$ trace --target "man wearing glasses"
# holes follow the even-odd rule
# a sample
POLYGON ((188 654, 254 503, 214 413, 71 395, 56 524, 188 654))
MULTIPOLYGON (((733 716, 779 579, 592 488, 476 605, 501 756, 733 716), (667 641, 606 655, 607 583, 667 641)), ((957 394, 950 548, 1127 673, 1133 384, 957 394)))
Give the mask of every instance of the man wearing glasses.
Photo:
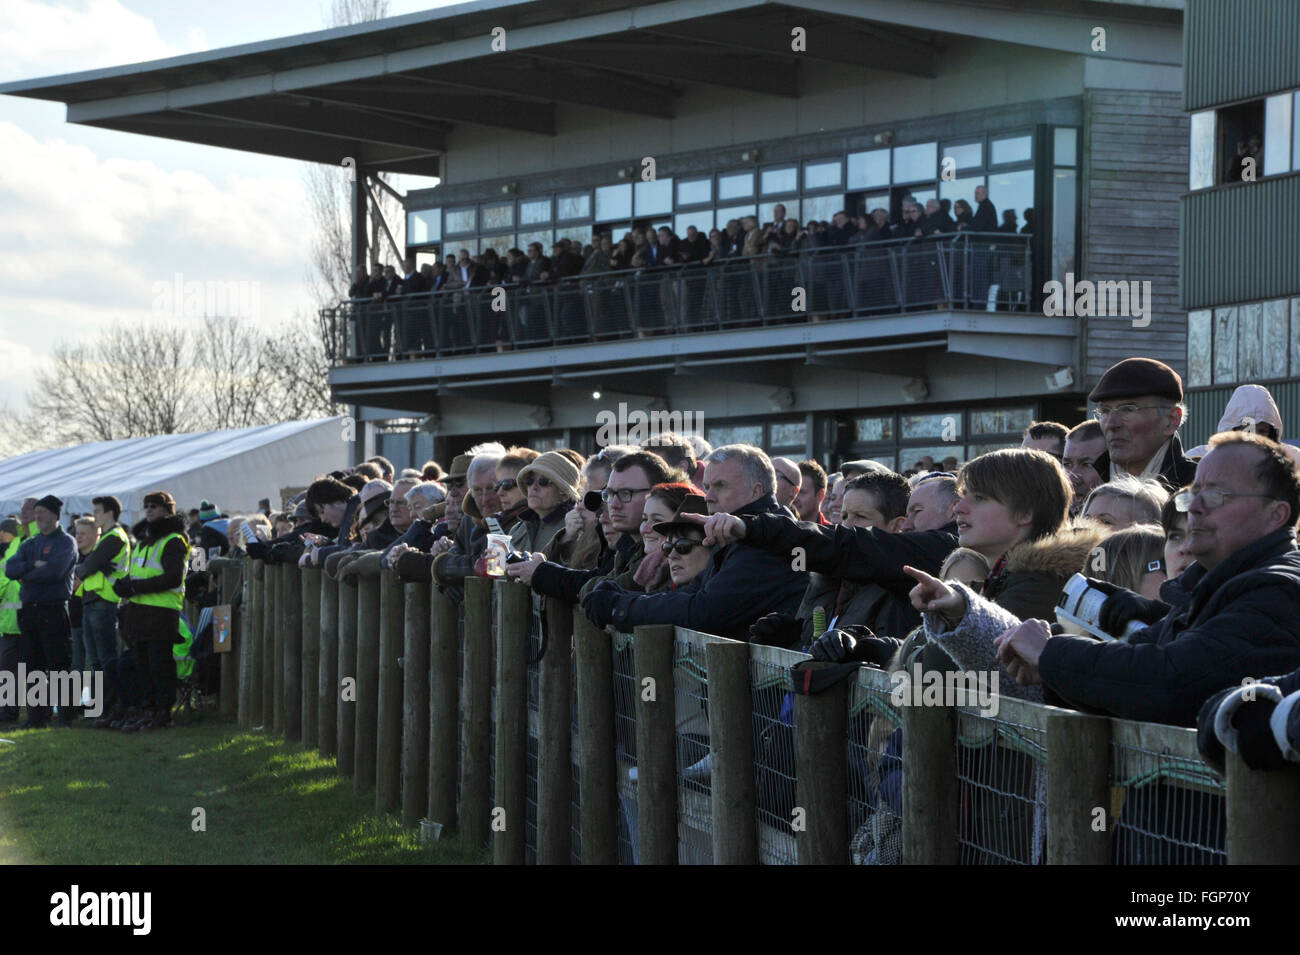
POLYGON ((1174 499, 1188 515, 1187 551, 1196 561, 1180 578, 1192 597, 1186 605, 1175 609, 1121 590, 1102 605, 1101 624, 1109 633, 1121 632, 1133 618, 1150 625, 1121 641, 1101 642, 1074 636, 1052 636, 1044 620, 1027 620, 998 637, 999 658, 1020 684, 1042 683, 1073 706, 1097 709, 1121 718, 1193 726, 1202 703, 1218 690, 1262 675, 1286 673, 1300 666, 1300 557, 1294 529, 1300 510, 1300 477, 1286 454, 1275 444, 1253 434, 1221 433, 1210 439, 1210 450, 1198 464, 1191 488, 1174 499))
POLYGON ((1148 358, 1129 358, 1118 363, 1105 372, 1089 396, 1089 401, 1097 404, 1093 414, 1101 425, 1107 449, 1093 464, 1103 484, 1114 477, 1127 474, 1141 479, 1152 478, 1160 480, 1171 493, 1192 481, 1197 466, 1184 456, 1177 432, 1186 415, 1181 377, 1164 363, 1148 358))

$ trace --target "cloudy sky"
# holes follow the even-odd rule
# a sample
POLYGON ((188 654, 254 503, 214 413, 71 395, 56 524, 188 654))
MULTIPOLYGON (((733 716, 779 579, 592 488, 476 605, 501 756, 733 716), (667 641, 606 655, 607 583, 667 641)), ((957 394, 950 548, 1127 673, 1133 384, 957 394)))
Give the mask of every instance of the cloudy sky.
MULTIPOLYGON (((276 322, 310 310, 302 234, 293 223, 309 224, 302 182, 304 163, 66 123, 64 105, 0 95, 0 368, 0 403, 22 408, 26 378, 57 341, 93 336, 97 328, 113 320, 151 320, 157 283, 175 281, 256 282, 261 321, 276 322)), ((163 0, 0 0, 0 82, 43 77, 156 59, 326 28, 329 0, 224 0, 217 4, 163 0)), ((449 0, 389 0, 391 16, 448 5, 449 0)))

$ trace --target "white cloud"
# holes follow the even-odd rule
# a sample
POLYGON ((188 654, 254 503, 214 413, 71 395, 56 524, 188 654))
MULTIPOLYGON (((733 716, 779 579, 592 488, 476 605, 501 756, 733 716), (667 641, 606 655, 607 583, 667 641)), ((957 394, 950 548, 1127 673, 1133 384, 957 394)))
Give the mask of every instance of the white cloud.
POLYGON ((0 22, 5 26, 0 32, 0 78, 14 79, 85 70, 162 58, 206 48, 202 30, 191 30, 187 36, 188 48, 181 48, 162 40, 152 19, 129 10, 117 0, 85 0, 57 5, 37 0, 0 0, 0 22))

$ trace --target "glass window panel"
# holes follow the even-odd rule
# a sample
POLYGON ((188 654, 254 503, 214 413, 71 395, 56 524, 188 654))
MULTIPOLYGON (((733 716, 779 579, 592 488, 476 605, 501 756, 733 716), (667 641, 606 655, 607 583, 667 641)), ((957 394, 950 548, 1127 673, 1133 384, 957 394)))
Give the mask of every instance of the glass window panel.
POLYGON ((887 454, 874 453, 870 459, 892 470, 897 470, 897 458, 893 453, 887 454))
POLYGON ((1189 188, 1193 190, 1206 188, 1214 185, 1215 129, 1216 123, 1215 110, 1211 109, 1193 113, 1190 118, 1189 175, 1189 188))
POLYGON ((632 216, 632 183, 596 187, 595 195, 596 221, 630 220, 632 216))
POLYGON ((1265 105, 1265 124, 1263 175, 1278 175, 1289 171, 1291 167, 1292 113, 1292 97, 1290 93, 1267 97, 1265 105))
POLYGON ((674 218, 673 229, 678 236, 684 236, 688 227, 693 225, 700 231, 706 235, 714 226, 714 213, 712 209, 702 209, 691 212, 678 213, 674 218))
POLYGON ((648 181, 639 181, 635 183, 635 213, 637 217, 667 213, 672 210, 673 178, 668 178, 648 181))
POLYGON ((504 203, 483 206, 480 211, 480 230, 486 232, 493 232, 511 228, 514 224, 514 203, 504 203))
POLYGON ((763 439, 763 427, 760 423, 753 425, 737 425, 707 428, 706 438, 715 448, 724 445, 742 443, 761 446, 763 439))
POLYGON ((551 222, 551 197, 545 198, 521 200, 519 204, 519 225, 529 225, 551 222))
POLYGON ((805 448, 807 441, 807 421, 797 421, 795 422, 779 422, 770 424, 770 434, 768 447, 773 450, 784 448, 805 448))
POLYGON ((938 445, 911 447, 901 447, 898 452, 899 466, 903 471, 912 470, 918 471, 935 470, 944 470, 943 461, 949 457, 955 457, 959 459, 964 452, 964 447, 959 444, 942 444, 938 445), (931 458, 933 463, 922 463, 922 458, 931 458))
POLYGON ((1032 138, 1028 135, 1011 137, 993 140, 991 146, 991 164, 998 165, 1029 161, 1032 157, 1032 138))
POLYGON ((1281 299, 1263 303, 1263 370, 1262 377, 1266 379, 1282 378, 1287 376, 1287 351, 1289 335, 1288 324, 1288 300, 1281 299))
POLYGON ((1214 353, 1214 384, 1231 383, 1236 381, 1237 332, 1237 309, 1234 307, 1215 309, 1214 318, 1213 349, 1214 353))
POLYGON ((1241 306, 1238 311, 1237 344, 1238 351, 1236 375, 1237 381, 1255 381, 1262 377, 1262 303, 1241 306))
POLYGON ((842 210, 844 206, 843 196, 839 193, 830 195, 804 198, 801 204, 801 212, 804 220, 815 219, 819 221, 829 221, 836 212, 842 210))
MULTIPOLYGON (((560 221, 591 218, 591 197, 589 192, 582 192, 559 196, 557 200, 556 219, 560 221)), ((615 190, 629 190, 631 186, 625 185, 621 186, 617 185, 603 188, 615 190)), ((597 196, 597 207, 598 213, 600 208, 599 190, 597 196)), ((630 214, 623 217, 630 218, 630 214)))
POLYGON ((1017 213, 1017 221, 1022 222, 1024 209, 1034 206, 1034 171, 1030 169, 1020 171, 1003 173, 990 173, 988 182, 989 198, 994 204, 998 212, 998 222, 1002 222, 1002 214, 1009 208, 1017 213))
POLYGON ((991 451, 1009 448, 1016 448, 1020 447, 1020 441, 1015 442, 987 443, 969 445, 966 450, 968 456, 966 460, 968 461, 991 451))
POLYGON ((472 208, 451 209, 446 212, 445 230, 448 235, 471 233, 476 230, 476 209, 472 208))
POLYGON ((736 198, 753 196, 754 192, 754 172, 744 172, 718 176, 718 199, 723 201, 736 198))
POLYGON ((930 199, 934 199, 938 197, 936 190, 932 189, 914 189, 911 194, 916 202, 923 207, 930 199))
POLYGON ((544 254, 549 255, 554 236, 553 230, 545 229, 519 233, 516 240, 516 246, 526 253, 528 245, 535 241, 542 244, 544 254))
POLYGON ((939 185, 939 196, 950 200, 965 199, 971 206, 973 212, 977 205, 974 199, 974 187, 986 184, 986 176, 980 175, 946 181, 941 179, 939 185))
POLYGON ((555 241, 564 238, 568 238, 572 241, 583 245, 592 244, 593 226, 589 224, 558 228, 555 233, 555 241))
POLYGON ((721 229, 725 227, 727 221, 731 219, 739 219, 747 215, 756 215, 756 207, 753 203, 746 205, 732 206, 720 208, 716 210, 716 224, 717 228, 721 229))
POLYGON ((890 152, 887 148, 865 152, 851 153, 847 158, 847 187, 852 189, 876 188, 890 184, 890 152))
POLYGON ((951 158, 955 161, 955 170, 977 168, 983 165, 983 142, 975 142, 956 145, 944 145, 940 162, 941 167, 944 159, 951 158))
POLYGON ((1012 434, 1021 435, 1033 420, 1033 408, 1029 406, 972 410, 970 414, 970 436, 977 436, 995 434, 1012 434))
POLYGON ((677 182, 677 202, 679 206, 712 202, 712 178, 703 178, 681 181, 677 182))
POLYGON ((1300 95, 1293 95, 1292 137, 1292 169, 1300 172, 1300 95))
POLYGON ((758 207, 758 216, 761 223, 765 224, 775 221, 775 206, 780 205, 785 206, 785 216, 800 222, 801 202, 797 199, 786 199, 778 201, 760 203, 758 207))
POLYGON ((441 240, 442 234, 442 211, 440 207, 436 209, 417 210, 408 213, 406 233, 411 244, 421 244, 437 242, 441 240))
POLYGON ((797 168, 793 166, 765 169, 760 173, 760 192, 765 195, 797 192, 798 187, 797 180, 797 168))
POLYGON ((1291 318, 1290 323, 1291 337, 1290 360, 1290 375, 1295 376, 1300 375, 1300 298, 1291 299, 1291 318))
POLYGON ((871 443, 894 440, 893 416, 889 416, 855 418, 855 442, 860 443, 871 443))
POLYGON ((893 182, 898 183, 938 179, 937 157, 937 143, 931 142, 908 146, 896 147, 893 151, 893 182))
POLYGON ((1077 165, 1077 130, 1069 127, 1056 127, 1053 132, 1054 138, 1054 165, 1072 167, 1077 165))
POLYGON ((1206 386, 1212 383, 1211 343, 1213 318, 1210 309, 1192 311, 1188 313, 1188 366, 1187 385, 1192 386, 1206 386))
POLYGON ((957 440, 962 437, 962 415, 960 411, 923 414, 900 414, 901 439, 905 440, 914 439, 926 439, 957 440))
POLYGON ((500 257, 504 258, 507 251, 513 244, 514 236, 510 235, 500 235, 480 238, 478 251, 481 253, 490 248, 494 249, 500 257))
POLYGON ((1077 202, 1076 169, 1055 169, 1054 174, 1052 260, 1052 278, 1063 282, 1066 272, 1075 272, 1075 245, 1077 202))
POLYGON ((812 189, 830 188, 840 186, 842 181, 842 163, 837 159, 832 161, 827 161, 804 164, 804 189, 812 189))

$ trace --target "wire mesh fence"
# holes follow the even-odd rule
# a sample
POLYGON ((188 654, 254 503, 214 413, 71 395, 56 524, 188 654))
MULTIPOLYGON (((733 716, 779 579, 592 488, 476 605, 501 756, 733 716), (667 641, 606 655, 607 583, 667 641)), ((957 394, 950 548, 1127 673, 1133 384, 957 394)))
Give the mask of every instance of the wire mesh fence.
POLYGON ((619 864, 637 864, 637 842, 636 729, 636 716, 635 711, 637 688, 635 673, 634 640, 632 634, 615 634, 611 640, 613 685, 616 782, 619 807, 617 839, 619 864))
POLYGON ((525 803, 525 864, 535 864, 537 859, 537 836, 538 800, 540 671, 538 663, 543 644, 540 627, 535 616, 528 635, 527 698, 527 711, 525 803))
POLYGON ((793 864, 797 861, 795 841, 792 826, 796 801, 796 769, 794 700, 789 667, 807 657, 803 654, 769 647, 752 646, 749 660, 754 741, 756 814, 759 836, 759 858, 763 864, 793 864))
POLYGON ((1130 865, 1163 864, 1190 865, 1226 864, 1225 788, 1222 778, 1195 753, 1194 731, 1114 720, 1111 748, 1111 804, 1108 808, 1113 834, 1113 863, 1130 865))
POLYGON ((847 753, 849 830, 852 834, 851 857, 856 865, 893 865, 902 863, 902 785, 903 763, 901 711, 891 702, 891 686, 884 671, 863 667, 850 685, 847 753))
POLYGON ((959 797, 958 842, 960 864, 1035 864, 1042 861, 1045 848, 1046 795, 1046 734, 1042 727, 1010 719, 985 715, 973 707, 958 707, 956 758, 959 797))
POLYGON ((679 862, 683 864, 712 864, 711 752, 707 709, 708 695, 708 674, 704 645, 699 634, 679 632, 679 637, 674 643, 674 699, 676 716, 675 745, 677 764, 678 836, 679 862))
MULTIPOLYGON (((580 764, 580 733, 578 713, 578 696, 575 691, 570 698, 571 724, 571 768, 570 837, 571 849, 570 856, 572 864, 580 864, 582 860, 580 764)), ((576 655, 570 655, 571 685, 576 688, 577 684, 577 668, 576 655)))

